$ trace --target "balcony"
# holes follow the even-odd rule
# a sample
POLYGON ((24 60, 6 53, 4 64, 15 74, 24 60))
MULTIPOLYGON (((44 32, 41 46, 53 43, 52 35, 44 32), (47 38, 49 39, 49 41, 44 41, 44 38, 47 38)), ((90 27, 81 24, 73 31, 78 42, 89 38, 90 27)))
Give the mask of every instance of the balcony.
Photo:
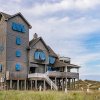
POLYGON ((65 63, 70 62, 70 58, 68 57, 59 57, 59 60, 62 61, 67 62, 65 63))
POLYGON ((61 77, 74 78, 79 78, 79 73, 69 72, 60 72, 50 71, 52 72, 47 72, 47 75, 50 77, 61 77))

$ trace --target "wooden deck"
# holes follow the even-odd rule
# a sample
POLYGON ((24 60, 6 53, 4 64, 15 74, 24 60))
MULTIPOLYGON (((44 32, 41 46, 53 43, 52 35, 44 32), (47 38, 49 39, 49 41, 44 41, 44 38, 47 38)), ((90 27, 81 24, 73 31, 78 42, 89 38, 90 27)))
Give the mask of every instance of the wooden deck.
POLYGON ((61 78, 67 78, 65 77, 70 78, 77 78, 78 80, 79 76, 79 73, 69 72, 56 72, 50 71, 52 72, 40 73, 28 74, 28 78, 44 78, 45 74, 49 77, 61 77, 59 78, 63 77, 61 78))
POLYGON ((46 74, 50 77, 61 77, 65 78, 63 77, 72 78, 77 78, 78 80, 79 76, 79 73, 69 72, 47 72, 46 74))

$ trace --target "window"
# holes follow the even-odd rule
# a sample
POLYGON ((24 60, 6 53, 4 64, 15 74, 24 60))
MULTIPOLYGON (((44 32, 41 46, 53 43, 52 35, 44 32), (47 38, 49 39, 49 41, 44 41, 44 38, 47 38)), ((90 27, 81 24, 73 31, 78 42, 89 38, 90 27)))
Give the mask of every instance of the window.
POLYGON ((18 62, 15 66, 16 71, 20 71, 21 70, 21 66, 18 62))
POLYGON ((40 52, 40 59, 44 61, 46 59, 45 54, 44 52, 40 52))
POLYGON ((36 60, 45 61, 46 59, 45 53, 42 51, 36 51, 34 54, 34 59, 36 60))
POLYGON ((55 62, 55 57, 51 56, 49 56, 49 64, 54 64, 55 62))
POLYGON ((51 66, 48 66, 48 71, 52 71, 52 70, 51 66))
POLYGON ((0 72, 2 72, 2 64, 0 64, 0 72))
POLYGON ((16 57, 21 57, 21 52, 22 51, 18 50, 16 52, 16 57))
POLYGON ((16 37, 16 43, 17 45, 21 45, 21 38, 20 37, 16 37))
POLYGON ((22 32, 20 33, 25 33, 26 32, 25 28, 23 24, 13 22, 12 25, 12 29, 15 31, 22 32))

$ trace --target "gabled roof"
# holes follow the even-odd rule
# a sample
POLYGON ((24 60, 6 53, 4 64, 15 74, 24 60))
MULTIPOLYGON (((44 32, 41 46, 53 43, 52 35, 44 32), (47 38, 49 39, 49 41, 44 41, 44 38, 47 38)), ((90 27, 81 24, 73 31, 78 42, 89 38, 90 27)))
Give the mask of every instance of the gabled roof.
POLYGON ((73 64, 67 64, 67 67, 74 68, 80 68, 80 66, 73 64))
POLYGON ((1 12, 0 13, 5 19, 7 19, 11 17, 11 15, 1 12))
POLYGON ((66 65, 67 64, 63 62, 58 59, 55 61, 54 67, 65 67, 66 65))
POLYGON ((33 47, 38 41, 42 41, 42 42, 48 51, 49 53, 49 55, 56 57, 58 57, 56 53, 48 46, 46 44, 42 38, 43 37, 40 37, 35 39, 33 38, 29 43, 31 47, 31 43, 33 47))
POLYGON ((31 47, 31 43, 32 45, 32 47, 39 41, 41 40, 44 45, 48 51, 48 49, 47 46, 42 38, 43 37, 38 37, 40 38, 32 39, 29 43, 31 47))
POLYGON ((3 17, 4 15, 5 20, 8 21, 10 19, 19 15, 27 24, 29 27, 29 28, 33 28, 32 27, 29 23, 20 12, 16 14, 12 15, 7 14, 2 12, 0 12, 2 15, 3 17))
POLYGON ((52 50, 50 46, 47 46, 49 50, 49 55, 53 56, 58 58, 58 55, 52 50))

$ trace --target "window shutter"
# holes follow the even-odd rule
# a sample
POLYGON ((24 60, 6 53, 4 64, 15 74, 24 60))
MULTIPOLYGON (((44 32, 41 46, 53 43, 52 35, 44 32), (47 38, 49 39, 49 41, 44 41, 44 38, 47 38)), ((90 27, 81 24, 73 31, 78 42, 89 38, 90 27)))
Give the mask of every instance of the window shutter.
POLYGON ((49 62, 50 64, 54 64, 55 62, 55 57, 49 56, 49 62))
POLYGON ((21 65, 17 63, 15 66, 16 71, 20 71, 21 69, 21 65))
POLYGON ((22 51, 18 50, 16 52, 16 57, 20 57, 21 56, 21 52, 22 51))
POLYGON ((21 38, 20 37, 16 37, 16 43, 17 45, 21 45, 21 38))
POLYGON ((40 59, 44 61, 46 59, 45 54, 44 52, 40 52, 40 59))
POLYGON ((13 22, 12 25, 12 29, 16 31, 17 31, 17 27, 16 23, 13 22))
POLYGON ((34 57, 36 60, 40 60, 39 59, 40 52, 36 51, 34 55, 34 57))

